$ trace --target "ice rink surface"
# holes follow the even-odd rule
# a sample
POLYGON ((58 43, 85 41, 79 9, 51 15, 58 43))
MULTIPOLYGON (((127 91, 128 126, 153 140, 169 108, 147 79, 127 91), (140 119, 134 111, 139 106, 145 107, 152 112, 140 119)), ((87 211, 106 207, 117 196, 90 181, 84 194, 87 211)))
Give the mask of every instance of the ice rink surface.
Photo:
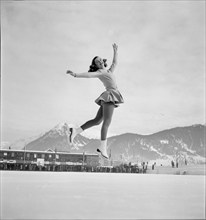
POLYGON ((55 172, 0 171, 1 185, 1 219, 98 219, 205 219, 205 176, 201 175, 175 175, 149 174, 93 173, 55 172))

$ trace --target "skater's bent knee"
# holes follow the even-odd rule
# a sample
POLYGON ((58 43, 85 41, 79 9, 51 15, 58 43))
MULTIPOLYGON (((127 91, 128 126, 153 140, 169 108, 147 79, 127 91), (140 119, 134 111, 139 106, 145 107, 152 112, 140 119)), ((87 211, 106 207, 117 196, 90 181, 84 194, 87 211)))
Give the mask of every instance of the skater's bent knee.
POLYGON ((94 118, 94 124, 97 125, 101 124, 102 120, 95 120, 94 118))

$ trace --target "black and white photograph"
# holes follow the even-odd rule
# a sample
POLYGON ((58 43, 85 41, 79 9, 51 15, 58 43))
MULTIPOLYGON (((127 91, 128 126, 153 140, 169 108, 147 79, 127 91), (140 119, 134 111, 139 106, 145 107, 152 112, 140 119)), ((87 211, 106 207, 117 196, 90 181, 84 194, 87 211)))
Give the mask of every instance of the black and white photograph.
POLYGON ((30 220, 45 219, 205 219, 205 199, 206 155, 205 84, 206 76, 205 69, 206 24, 205 20, 206 0, 45 0, 0 0, 1 8, 1 124, 0 165, 0 219, 30 220))

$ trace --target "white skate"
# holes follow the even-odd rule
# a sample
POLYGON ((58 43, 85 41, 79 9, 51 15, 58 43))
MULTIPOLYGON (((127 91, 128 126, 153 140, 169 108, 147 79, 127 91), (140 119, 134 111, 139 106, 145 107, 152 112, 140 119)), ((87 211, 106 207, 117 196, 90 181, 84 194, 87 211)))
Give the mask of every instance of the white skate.
POLYGON ((97 147, 97 152, 101 153, 101 154, 104 158, 109 159, 109 157, 107 153, 107 141, 105 140, 103 141, 101 141, 101 145, 98 149, 97 147))

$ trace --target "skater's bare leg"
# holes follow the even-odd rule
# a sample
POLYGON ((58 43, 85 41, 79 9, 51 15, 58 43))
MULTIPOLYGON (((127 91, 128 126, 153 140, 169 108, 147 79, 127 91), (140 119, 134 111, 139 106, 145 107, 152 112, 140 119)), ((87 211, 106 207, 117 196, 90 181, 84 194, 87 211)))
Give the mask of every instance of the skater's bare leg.
POLYGON ((91 127, 99 125, 103 120, 103 109, 102 105, 99 109, 95 118, 86 122, 86 123, 81 126, 82 129, 85 130, 91 127))
POLYGON ((103 122, 101 132, 101 146, 96 150, 101 153, 101 155, 107 159, 109 158, 109 157, 107 153, 107 135, 108 129, 111 123, 113 112, 115 107, 114 104, 110 103, 107 103, 103 104, 103 122))
POLYGON ((111 123, 114 109, 115 107, 113 103, 107 103, 103 104, 103 122, 101 130, 101 140, 106 140, 107 138, 108 129, 111 123))
POLYGON ((76 128, 70 128, 70 133, 69 140, 70 138, 70 143, 73 143, 73 141, 76 135, 81 133, 85 130, 89 128, 100 124, 103 120, 103 107, 101 106, 98 111, 95 118, 86 122, 86 123, 79 127, 75 129, 76 128))

